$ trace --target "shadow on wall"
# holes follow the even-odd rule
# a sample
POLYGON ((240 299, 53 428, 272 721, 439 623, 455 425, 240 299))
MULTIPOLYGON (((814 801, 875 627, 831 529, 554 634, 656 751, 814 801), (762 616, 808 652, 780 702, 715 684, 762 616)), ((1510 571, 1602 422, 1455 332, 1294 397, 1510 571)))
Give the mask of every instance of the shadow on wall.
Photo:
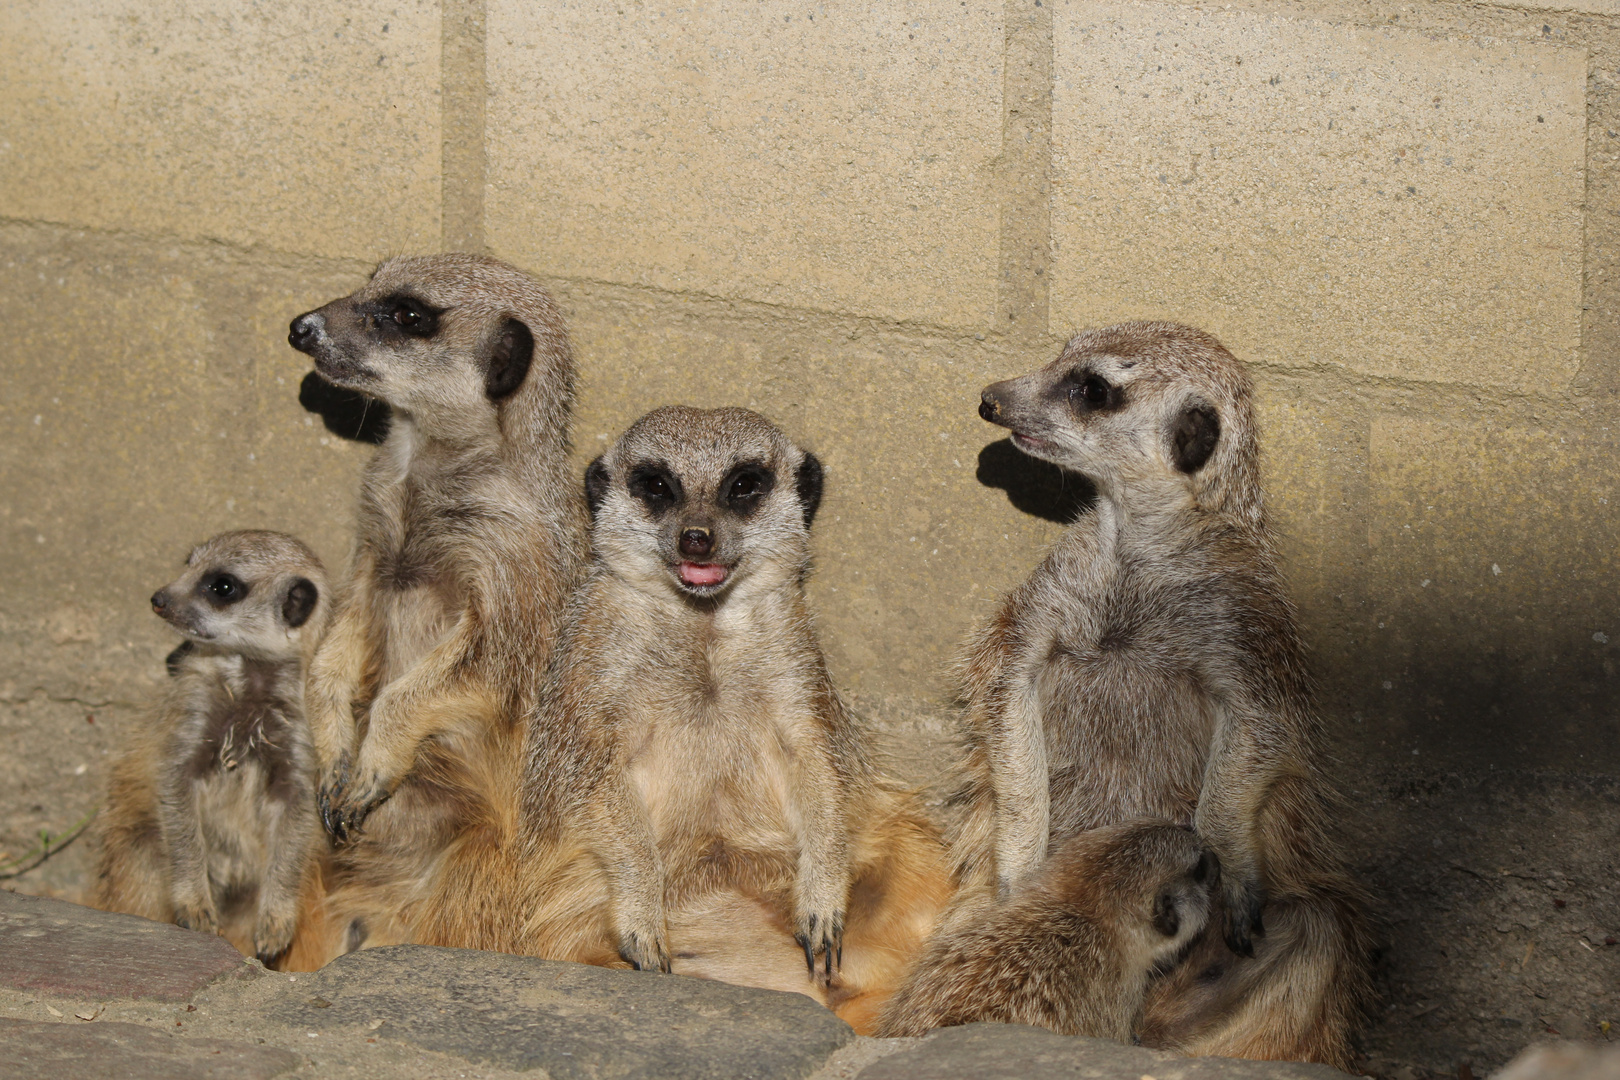
POLYGON ((306 411, 319 415, 328 431, 345 439, 376 445, 382 443, 387 435, 391 418, 391 409, 386 403, 361 393, 334 385, 312 370, 306 374, 300 385, 298 402, 306 411))
POLYGON ((1008 438, 985 445, 979 454, 976 478, 982 485, 1004 491, 1010 503, 1019 511, 1061 524, 1071 523, 1094 504, 1097 490, 1088 478, 1031 457, 1016 448, 1008 438))

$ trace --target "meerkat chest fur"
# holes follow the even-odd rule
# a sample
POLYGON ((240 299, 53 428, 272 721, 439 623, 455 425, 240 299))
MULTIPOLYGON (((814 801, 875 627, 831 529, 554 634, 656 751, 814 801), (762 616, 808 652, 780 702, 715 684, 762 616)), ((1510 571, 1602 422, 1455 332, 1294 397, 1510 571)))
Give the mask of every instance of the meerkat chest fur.
POLYGON ((1020 658, 1021 675, 1044 715, 1052 791, 1052 835, 1058 836, 1128 818, 1149 816, 1191 822, 1216 721, 1208 689, 1201 677, 1202 654, 1224 620, 1208 601, 1221 591, 1200 558, 1166 557, 1156 546, 1138 544, 1104 507, 1089 520, 1075 526, 1027 586, 1029 629, 1020 658))
POLYGON ((789 773, 795 766, 792 747, 816 721, 810 709, 814 685, 796 661, 806 644, 793 640, 791 607, 782 596, 744 598, 711 612, 668 611, 665 619, 650 619, 636 646, 621 653, 622 669, 609 676, 636 688, 624 696, 621 733, 630 780, 648 810, 656 835, 669 845, 723 835, 742 846, 776 846, 789 829, 789 773), (659 671, 656 681, 636 681, 636 674, 659 671))

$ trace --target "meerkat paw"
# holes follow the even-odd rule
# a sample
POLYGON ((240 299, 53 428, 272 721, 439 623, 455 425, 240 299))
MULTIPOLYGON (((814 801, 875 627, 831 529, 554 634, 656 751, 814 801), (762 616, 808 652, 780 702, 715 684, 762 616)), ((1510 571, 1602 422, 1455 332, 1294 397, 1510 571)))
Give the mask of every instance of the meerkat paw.
POLYGON ((255 956, 268 967, 285 953, 291 944, 297 925, 296 909, 285 912, 260 912, 256 923, 253 941, 255 956))
POLYGON ((1253 936, 1264 935, 1262 916, 1264 897, 1258 882, 1253 880, 1235 880, 1235 875, 1224 875, 1221 885, 1225 918, 1224 937, 1228 948, 1238 955, 1249 957, 1254 955, 1253 936))
POLYGON ((217 913, 211 904, 201 903, 176 903, 175 922, 179 927, 217 935, 220 931, 217 913))
POLYGON ((821 957, 823 970, 822 979, 830 981, 841 964, 845 913, 835 910, 824 913, 813 912, 801 917, 795 938, 804 952, 808 973, 812 980, 817 979, 817 958, 821 957))
POLYGON ((629 930, 622 935, 619 952, 622 959, 628 962, 637 970, 671 973, 671 963, 663 933, 653 930, 629 930))
POLYGON ((336 842, 345 843, 355 838, 372 811, 389 797, 391 790, 374 774, 368 779, 364 770, 354 767, 346 751, 337 760, 324 776, 317 795, 317 805, 323 824, 336 842))

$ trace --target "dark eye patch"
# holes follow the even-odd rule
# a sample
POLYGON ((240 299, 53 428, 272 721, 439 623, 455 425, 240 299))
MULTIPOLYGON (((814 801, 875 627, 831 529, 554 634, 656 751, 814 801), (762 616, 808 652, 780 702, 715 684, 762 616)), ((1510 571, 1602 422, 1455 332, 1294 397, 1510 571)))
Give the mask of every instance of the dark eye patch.
POLYGON ((1106 378, 1094 372, 1077 369, 1066 380, 1068 397, 1072 408, 1081 413, 1118 410, 1125 404, 1124 389, 1111 383, 1106 378))
POLYGON ((198 584, 198 591, 208 602, 217 607, 225 607, 237 603, 246 598, 250 590, 249 585, 234 575, 223 571, 214 571, 205 575, 198 584))
POLYGON ((408 293, 396 293, 369 305, 367 313, 376 326, 385 334, 395 333, 422 339, 430 338, 438 331, 440 318, 446 309, 435 307, 408 293))
POLYGON ((775 479, 774 473, 761 462, 747 462, 735 466, 721 482, 718 493, 722 507, 742 516, 751 515, 774 487, 775 479))
POLYGON ((682 488, 680 482, 667 467, 658 463, 650 463, 637 466, 630 471, 627 481, 627 488, 632 495, 644 503, 650 513, 660 515, 679 503, 682 496, 682 488))

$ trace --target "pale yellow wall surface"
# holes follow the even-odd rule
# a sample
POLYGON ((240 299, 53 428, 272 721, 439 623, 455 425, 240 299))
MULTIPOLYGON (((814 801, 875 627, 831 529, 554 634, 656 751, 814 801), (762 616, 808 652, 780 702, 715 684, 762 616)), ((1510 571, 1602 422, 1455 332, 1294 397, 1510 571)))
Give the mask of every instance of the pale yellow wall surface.
POLYGON ((489 178, 487 239, 494 253, 559 275, 822 310, 856 311, 892 320, 983 328, 991 321, 996 289, 998 215, 990 181, 1001 141, 1002 27, 1000 6, 983 3, 876 3, 811 6, 785 2, 699 3, 678 8, 641 4, 541 4, 496 0, 489 5, 489 178))
POLYGON ((8 218, 221 241, 317 255, 367 258, 437 244, 440 232, 439 4, 412 0, 246 4, 230 0, 139 2, 132 0, 31 0, 0 5, 0 213, 8 218))
POLYGON ((1323 363, 1394 378, 1525 389, 1550 380, 1566 386, 1579 365, 1587 50, 1563 45, 1500 43, 1475 37, 1152 4, 1058 3, 1054 20, 1055 66, 1052 320, 1055 332, 1135 314, 1189 321, 1210 329, 1250 360, 1298 367, 1323 363))

